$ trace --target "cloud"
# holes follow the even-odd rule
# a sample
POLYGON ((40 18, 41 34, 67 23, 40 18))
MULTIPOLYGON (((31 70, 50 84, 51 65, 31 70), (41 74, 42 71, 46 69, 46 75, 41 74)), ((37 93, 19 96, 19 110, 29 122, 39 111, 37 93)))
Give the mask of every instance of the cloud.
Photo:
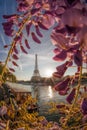
MULTIPOLYGON (((35 55, 34 54, 27 54, 27 55, 22 54, 20 55, 20 60, 26 61, 29 60, 30 61, 30 60, 35 60, 35 55), (29 59, 31 59, 29 60, 29 59)), ((45 55, 38 54, 38 59, 42 61, 42 60, 50 60, 51 57, 50 57, 51 56, 46 54, 45 55)))
MULTIPOLYGON (((34 54, 30 54, 26 55, 21 54, 20 59, 19 58, 18 64, 21 64, 22 67, 34 66, 35 62, 35 55, 34 54)), ((41 55, 39 56, 38 54, 38 63, 39 65, 46 62, 51 62, 52 60, 53 59, 49 56, 45 56, 41 55)))

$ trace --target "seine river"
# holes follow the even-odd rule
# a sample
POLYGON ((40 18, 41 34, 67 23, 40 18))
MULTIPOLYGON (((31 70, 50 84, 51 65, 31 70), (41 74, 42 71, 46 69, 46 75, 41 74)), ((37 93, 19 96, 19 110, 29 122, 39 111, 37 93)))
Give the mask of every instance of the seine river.
POLYGON ((33 97, 37 97, 40 102, 44 102, 55 101, 59 100, 57 101, 63 101, 64 100, 64 96, 60 96, 57 91, 56 92, 52 86, 43 86, 39 85, 41 86, 37 85, 38 86, 32 85, 26 85, 28 84, 24 85, 26 84, 13 83, 9 83, 7 84, 11 86, 10 87, 16 91, 21 92, 31 92, 31 93, 33 97))
MULTIPOLYGON (((27 85, 23 84, 12 83, 8 83, 12 89, 13 88, 15 91, 24 92, 22 91, 27 92, 31 92, 31 93, 33 97, 37 97, 39 106, 40 106, 40 111, 45 111, 47 106, 46 104, 48 104, 50 102, 56 102, 54 103, 62 102, 66 102, 65 98, 67 97, 63 96, 60 96, 57 91, 54 90, 52 86, 40 86, 42 85, 38 86, 29 85, 25 84, 27 85)), ((83 84, 82 86, 84 86, 83 84)))

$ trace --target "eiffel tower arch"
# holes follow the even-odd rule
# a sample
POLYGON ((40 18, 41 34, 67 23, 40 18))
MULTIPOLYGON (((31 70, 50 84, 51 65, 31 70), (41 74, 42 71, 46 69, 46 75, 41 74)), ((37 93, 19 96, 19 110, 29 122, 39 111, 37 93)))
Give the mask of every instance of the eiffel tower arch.
POLYGON ((31 82, 38 82, 42 79, 41 78, 38 68, 38 61, 37 57, 38 57, 36 53, 35 55, 35 66, 34 70, 33 75, 31 78, 31 82))

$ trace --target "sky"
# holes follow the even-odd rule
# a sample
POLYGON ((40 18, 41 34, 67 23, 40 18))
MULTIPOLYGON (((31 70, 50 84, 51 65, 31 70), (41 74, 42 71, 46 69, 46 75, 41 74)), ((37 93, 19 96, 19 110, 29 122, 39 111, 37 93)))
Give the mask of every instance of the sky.
MULTIPOLYGON (((33 41, 32 42, 31 36, 28 40, 29 43, 31 48, 28 51, 27 49, 28 53, 29 54, 23 54, 20 50, 19 57, 20 57, 18 61, 18 65, 20 66, 15 68, 16 72, 14 73, 16 76, 18 80, 30 80, 33 74, 34 69, 35 65, 35 54, 39 55, 38 56, 38 68, 41 76, 44 77, 49 77, 52 72, 56 71, 56 66, 57 66, 62 63, 59 63, 57 62, 52 59, 54 55, 53 50, 55 48, 51 42, 50 38, 50 34, 52 30, 51 29, 48 31, 42 31, 43 36, 44 35, 42 39, 41 40, 41 44, 39 45, 33 41)), ((2 16, 4 15, 8 15, 12 14, 16 12, 16 9, 17 5, 16 0, 0 0, 0 61, 5 62, 9 49, 7 48, 2 47, 7 44, 11 44, 12 40, 12 38, 8 37, 4 34, 4 31, 2 27, 2 22, 4 22, 4 20, 2 16)), ((75 70, 75 69, 71 68, 73 69, 69 69, 66 73, 66 75, 69 74, 73 74, 75 70)))

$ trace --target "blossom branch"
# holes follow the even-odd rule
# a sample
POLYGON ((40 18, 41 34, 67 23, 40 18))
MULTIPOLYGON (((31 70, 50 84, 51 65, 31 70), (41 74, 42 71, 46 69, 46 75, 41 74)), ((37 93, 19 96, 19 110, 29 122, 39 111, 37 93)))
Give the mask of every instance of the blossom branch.
POLYGON ((78 98, 79 92, 81 85, 82 72, 82 66, 80 66, 80 72, 78 82, 78 84, 76 88, 76 92, 74 100, 72 105, 71 106, 69 113, 67 116, 65 121, 63 125, 64 128, 67 128, 66 123, 67 125, 67 121, 68 121, 70 117, 74 107, 76 104, 78 98))
POLYGON ((28 21, 30 17, 30 15, 25 19, 24 19, 21 25, 21 26, 16 34, 16 35, 11 44, 11 47, 9 51, 6 59, 5 64, 2 71, 1 76, 1 80, 3 83, 3 75, 5 71, 6 67, 7 64, 11 53, 12 53, 12 51, 16 43, 15 39, 20 35, 25 25, 28 21))

